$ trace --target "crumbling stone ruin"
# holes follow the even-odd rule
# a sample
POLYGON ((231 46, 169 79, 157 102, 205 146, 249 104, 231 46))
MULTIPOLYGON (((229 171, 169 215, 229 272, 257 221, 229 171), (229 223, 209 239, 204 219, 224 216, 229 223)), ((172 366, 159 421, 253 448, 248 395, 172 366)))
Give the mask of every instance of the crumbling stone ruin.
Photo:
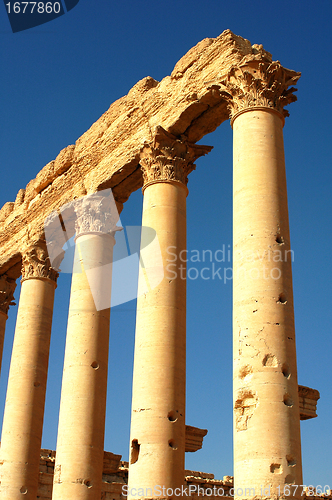
POLYGON ((290 245, 283 139, 283 128, 288 112, 285 107, 296 100, 294 92, 300 73, 285 68, 262 47, 225 30, 218 38, 201 40, 175 66, 171 75, 158 82, 149 76, 138 82, 125 97, 120 98, 75 144, 67 147, 18 193, 15 201, 6 203, 0 211, 0 347, 2 352, 5 327, 17 280, 21 277, 22 283, 1 438, 1 498, 6 500, 28 499, 78 500, 121 499, 125 483, 132 499, 138 487, 149 492, 156 485, 164 485, 166 498, 183 485, 220 486, 228 497, 234 486, 237 498, 303 497, 302 482, 300 419, 315 418, 319 392, 298 385, 296 359, 290 245), (233 285, 234 371, 234 481, 228 476, 219 482, 208 474, 185 471, 184 452, 199 449, 206 431, 185 425, 186 281, 164 274, 167 247, 174 247, 178 256, 186 247, 186 205, 188 175, 195 169, 195 161, 212 149, 196 143, 229 118, 234 133, 234 274, 233 285), (111 266, 118 216, 131 193, 142 187, 144 198, 142 226, 152 228, 158 236, 161 262, 157 262, 155 245, 144 247, 144 267, 140 268, 137 314, 129 465, 121 461, 121 457, 104 452, 104 439, 110 310, 111 266), (75 264, 81 272, 73 272, 56 452, 41 449, 41 442, 54 296, 63 254, 63 244, 76 234, 75 264), (104 307, 96 307, 95 292, 104 307))

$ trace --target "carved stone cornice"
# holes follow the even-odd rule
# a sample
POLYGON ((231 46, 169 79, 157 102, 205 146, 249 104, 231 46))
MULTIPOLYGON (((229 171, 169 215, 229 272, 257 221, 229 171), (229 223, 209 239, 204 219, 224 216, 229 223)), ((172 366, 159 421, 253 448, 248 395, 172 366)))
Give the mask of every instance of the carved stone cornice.
POLYGON ((22 280, 33 278, 47 278, 56 283, 59 274, 58 270, 52 267, 48 254, 46 246, 43 242, 40 242, 34 246, 32 246, 22 254, 22 280))
POLYGON ((228 96, 227 97, 231 118, 239 112, 249 108, 262 107, 273 109, 285 117, 289 116, 289 112, 283 108, 289 104, 298 100, 294 94, 297 89, 293 87, 297 82, 302 74, 282 67, 279 61, 271 62, 267 56, 260 59, 255 58, 251 59, 247 58, 241 65, 232 67, 227 76, 222 78, 221 83, 225 92, 228 96))
POLYGON ((12 305, 16 305, 14 301, 14 293, 16 286, 16 281, 10 278, 5 274, 0 277, 0 312, 7 314, 10 306, 12 305))
POLYGON ((186 186, 188 181, 188 175, 197 167, 193 164, 195 160, 211 151, 212 147, 210 146, 197 145, 189 142, 184 138, 179 139, 168 132, 158 125, 153 141, 144 145, 140 154, 140 164, 142 169, 144 184, 143 188, 149 183, 159 181, 176 181, 182 183, 186 186))
POLYGON ((74 202, 74 208, 77 218, 75 222, 76 236, 77 237, 82 234, 91 233, 103 233, 105 234, 120 230, 116 225, 119 219, 119 215, 111 190, 108 196, 102 195, 103 191, 98 192, 87 196, 74 202))

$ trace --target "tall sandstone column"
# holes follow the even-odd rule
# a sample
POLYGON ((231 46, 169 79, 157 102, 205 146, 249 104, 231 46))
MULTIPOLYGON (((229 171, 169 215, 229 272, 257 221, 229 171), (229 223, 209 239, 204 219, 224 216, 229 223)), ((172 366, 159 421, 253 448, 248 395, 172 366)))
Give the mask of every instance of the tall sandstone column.
POLYGON ((72 279, 60 409, 53 491, 53 500, 99 500, 101 496, 103 461, 109 343, 112 266, 115 224, 119 218, 112 195, 106 198, 101 192, 90 195, 75 203, 76 221, 76 241, 74 271, 72 279))
POLYGON ((131 432, 131 441, 128 488, 130 497, 155 497, 159 494, 154 490, 157 485, 164 489, 159 495, 169 497, 176 488, 181 488, 184 481, 185 435, 186 332, 186 276, 183 262, 180 258, 181 251, 186 250, 186 216, 187 176, 195 167, 193 163, 195 159, 208 152, 211 148, 181 142, 158 126, 153 143, 144 147, 141 154, 141 164, 144 181, 143 190, 144 194, 141 249, 144 247, 144 267, 140 268, 139 283, 139 290, 147 285, 150 290, 138 297, 137 310, 132 401, 131 432), (164 269, 158 267, 154 245, 145 248, 144 227, 153 228, 159 241, 164 269), (150 287, 151 277, 161 272, 164 277, 156 287, 150 287))
POLYGON ((10 305, 15 305, 13 295, 16 287, 16 283, 14 279, 9 278, 5 273, 4 275, 0 276, 0 373, 1 371, 2 358, 4 341, 6 322, 8 318, 8 312, 10 305))
POLYGON ((49 353, 54 297, 58 272, 50 266, 45 244, 40 243, 27 251, 22 257, 22 284, 11 361, 8 383, 1 440, 1 500, 18 500, 24 498, 28 500, 36 500, 38 486, 40 454, 48 367, 49 353))
POLYGON ((231 105, 234 140, 233 226, 234 276, 233 290, 234 368, 234 465, 235 497, 240 498, 265 497, 271 496, 300 498, 302 490, 289 489, 289 485, 302 485, 300 424, 295 339, 290 241, 283 139, 284 117, 289 113, 282 108, 296 99, 289 86, 297 82, 300 74, 283 68, 279 62, 272 62, 268 53, 263 53, 263 61, 255 61, 233 69, 228 77, 228 89, 232 96, 231 105))

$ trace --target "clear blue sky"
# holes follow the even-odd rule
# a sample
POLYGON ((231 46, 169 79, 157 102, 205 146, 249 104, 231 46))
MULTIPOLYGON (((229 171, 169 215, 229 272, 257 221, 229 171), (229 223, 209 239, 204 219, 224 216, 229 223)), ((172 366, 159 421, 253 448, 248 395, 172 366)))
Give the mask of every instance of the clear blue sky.
MULTIPOLYGON (((0 6, 1 80, 1 140, 0 155, 1 169, 0 206, 15 199, 17 192, 66 146, 74 143, 108 108, 113 101, 126 94, 137 81, 148 75, 158 80, 170 74, 175 64, 191 47, 204 38, 217 36, 227 28, 255 43, 259 43, 287 68, 303 72, 298 84, 298 102, 291 105, 284 131, 292 247, 295 253, 293 268, 299 383, 319 390, 318 418, 301 423, 303 455, 304 484, 332 485, 331 378, 332 324, 331 305, 331 223, 331 108, 332 0, 310 1, 248 2, 236 0, 229 2, 206 0, 156 2, 143 1, 80 0, 79 4, 67 14, 47 24, 16 34, 12 34, 4 6, 0 6)), ((218 478, 232 473, 232 371, 231 282, 188 280, 188 330, 187 424, 209 429, 202 451, 187 455, 186 468, 214 473, 218 478)), ((211 154, 197 161, 197 170, 190 175, 188 203, 188 249, 227 249, 232 242, 232 132, 228 121, 201 142, 215 146, 211 154)), ((130 302, 112 309, 108 407, 105 448, 128 459, 132 365, 135 321, 135 302, 130 302)), ((70 275, 62 275, 59 280, 55 308, 43 447, 55 449, 56 432, 69 292, 70 275)), ((12 308, 8 319, 0 390, 1 419, 17 308, 12 308)), ((123 225, 140 225, 142 194, 136 191, 126 204, 121 217, 123 225)))

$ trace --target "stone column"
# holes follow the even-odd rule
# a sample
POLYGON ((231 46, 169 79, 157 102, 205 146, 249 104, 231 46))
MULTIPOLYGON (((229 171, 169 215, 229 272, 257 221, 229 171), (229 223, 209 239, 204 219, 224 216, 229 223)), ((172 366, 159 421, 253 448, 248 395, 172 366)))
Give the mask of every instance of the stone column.
POLYGON ((115 224, 119 217, 112 196, 106 199, 100 192, 75 202, 75 211, 77 215, 75 259, 71 290, 60 408, 53 492, 53 500, 96 500, 101 498, 101 489, 103 462, 109 341, 112 264, 115 224))
POLYGON ((290 241, 283 139, 284 111, 282 107, 296 99, 288 87, 297 81, 301 74, 282 68, 279 62, 272 63, 268 53, 263 54, 263 61, 254 61, 231 71, 227 84, 232 97, 230 101, 234 139, 233 159, 234 163, 233 201, 233 261, 234 399, 234 467, 235 497, 240 498, 267 497, 271 496, 301 498, 302 489, 292 490, 289 485, 302 483, 300 427, 292 282, 292 254, 290 250, 290 241))
POLYGON ((3 351, 4 339, 6 322, 8 318, 8 312, 10 305, 15 305, 13 295, 16 287, 16 283, 14 279, 9 278, 5 273, 4 275, 0 276, 0 373, 1 371, 2 357, 3 351))
POLYGON ((170 497, 170 489, 182 488, 184 481, 185 435, 186 334, 186 268, 182 251, 186 250, 186 216, 187 176, 196 167, 192 164, 198 157, 208 152, 211 148, 182 142, 158 127, 153 143, 144 147, 140 160, 144 181, 143 191, 144 195, 142 226, 154 229, 159 242, 162 258, 162 267, 158 266, 155 247, 147 245, 142 232, 141 248, 145 247, 139 278, 139 289, 150 288, 147 292, 138 297, 136 327, 133 384, 132 394, 131 441, 128 489, 129 493, 136 488, 136 497, 170 497), (158 272, 165 276, 157 286, 151 286, 152 281, 158 282, 158 272), (153 488, 157 485, 164 489, 159 493, 153 488))
POLYGON ((26 252, 22 257, 22 285, 15 332, 8 383, 1 441, 1 500, 18 500, 24 498, 28 500, 35 500, 37 495, 39 472, 39 467, 44 411, 52 320, 54 296, 58 274, 50 265, 45 245, 41 243, 26 252))

